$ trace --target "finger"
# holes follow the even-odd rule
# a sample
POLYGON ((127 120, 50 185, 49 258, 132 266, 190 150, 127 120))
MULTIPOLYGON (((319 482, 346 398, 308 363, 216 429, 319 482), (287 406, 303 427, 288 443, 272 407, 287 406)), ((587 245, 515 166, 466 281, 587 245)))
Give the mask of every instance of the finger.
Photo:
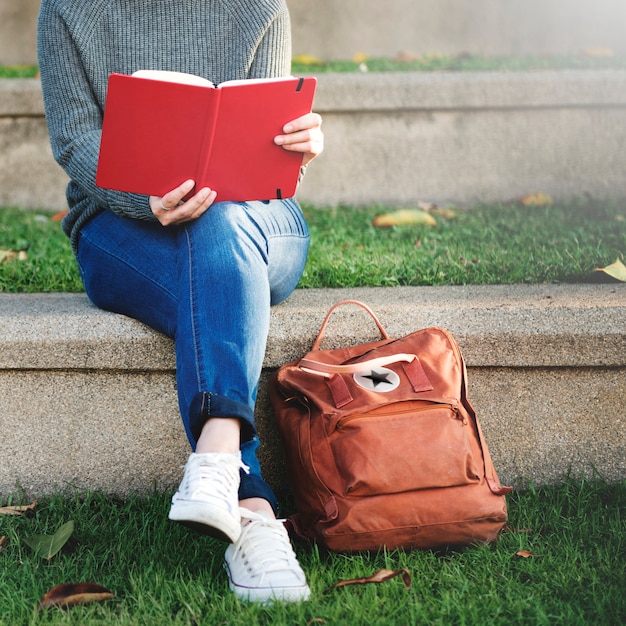
POLYGON ((189 179, 173 190, 165 194, 158 202, 158 208, 163 211, 168 211, 178 206, 186 195, 192 190, 195 184, 194 180, 189 179))
POLYGON ((163 220, 160 221, 165 224, 178 224, 191 221, 201 216, 212 204, 216 198, 217 193, 209 188, 203 188, 191 198, 178 206, 173 210, 166 213, 163 220))
POLYGON ((322 126, 322 119, 319 114, 312 112, 288 122, 283 128, 283 133, 290 134, 298 131, 316 128, 322 126))

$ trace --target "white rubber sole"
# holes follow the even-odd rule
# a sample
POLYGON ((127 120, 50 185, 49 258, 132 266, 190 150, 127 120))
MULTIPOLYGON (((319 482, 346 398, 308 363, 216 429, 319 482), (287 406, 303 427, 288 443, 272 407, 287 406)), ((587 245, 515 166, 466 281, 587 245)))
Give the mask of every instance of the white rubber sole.
MULTIPOLYGON (((298 587, 264 588, 251 588, 240 586, 235 583, 231 580, 229 574, 229 587, 236 596, 243 601, 264 604, 270 604, 274 602, 291 602, 291 603, 307 601, 310 597, 310 590, 308 585, 298 587)), ((226 567, 228 573, 228 566, 226 567)))
POLYGON ((171 520, 181 524, 198 532, 221 540, 230 543, 236 542, 241 532, 241 524, 239 516, 235 517, 225 511, 214 508, 204 502, 178 500, 173 502, 168 517, 171 520))

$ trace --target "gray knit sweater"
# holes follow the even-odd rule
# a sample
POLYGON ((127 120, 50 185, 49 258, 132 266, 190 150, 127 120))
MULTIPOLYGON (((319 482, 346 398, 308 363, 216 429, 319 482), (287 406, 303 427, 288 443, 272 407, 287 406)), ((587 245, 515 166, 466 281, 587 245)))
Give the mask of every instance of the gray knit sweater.
POLYGON ((129 218, 155 220, 146 196, 102 189, 94 185, 108 75, 113 72, 129 74, 140 69, 176 70, 204 76, 216 84, 231 79, 286 76, 290 70, 291 45, 289 16, 285 0, 42 0, 38 25, 38 52, 47 123, 54 157, 71 179, 67 191, 69 212, 62 225, 76 251, 78 233, 83 224, 100 211, 107 209, 129 218))

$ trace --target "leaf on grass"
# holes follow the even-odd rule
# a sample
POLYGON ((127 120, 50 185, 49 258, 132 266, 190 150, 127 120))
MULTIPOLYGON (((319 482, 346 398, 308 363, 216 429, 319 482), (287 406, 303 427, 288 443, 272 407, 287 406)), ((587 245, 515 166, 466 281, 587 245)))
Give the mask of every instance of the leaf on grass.
POLYGON ((613 263, 603 268, 596 268, 595 271, 598 272, 603 272, 609 276, 617 280, 622 282, 626 282, 626 267, 619 258, 613 263))
POLYGON ((613 49, 606 47, 592 47, 584 49, 584 53, 588 56, 598 58, 614 57, 615 53, 613 49))
POLYGON ((407 50, 400 50, 393 58, 393 60, 402 63, 406 63, 418 61, 422 59, 422 57, 414 52, 407 50))
POLYGON ((66 209, 58 212, 51 217, 51 221, 55 222, 59 222, 63 220, 65 216, 70 212, 66 209))
POLYGON ((8 544, 8 538, 5 536, 1 536, 0 539, 0 550, 2 550, 6 548, 8 544))
POLYGON ((516 553, 516 557, 517 556, 524 558, 539 557, 544 556, 539 554, 535 554, 527 550, 521 550, 516 553))
POLYGON ((418 202, 418 207, 423 210, 428 212, 432 215, 436 215, 441 217, 445 219, 451 219, 455 218, 457 214, 453 209, 441 207, 434 203, 428 202, 418 202))
POLYGON ((411 582, 411 578, 408 569, 402 568, 403 569, 395 570, 381 569, 372 576, 341 581, 333 585, 325 590, 324 593, 325 594, 335 589, 347 586, 368 584, 373 583, 383 583, 396 577, 401 576, 406 588, 410 590, 411 582))
POLYGON ((296 64, 311 66, 316 66, 323 65, 323 61, 313 55, 305 54, 301 54, 293 57, 292 62, 296 64))
POLYGON ((537 193, 529 194, 522 197, 518 200, 522 205, 527 206, 540 206, 553 205, 554 203, 552 197, 547 194, 540 192, 537 193))
POLYGON ((509 525, 505 525, 503 528, 503 531, 506 532, 528 533, 532 533, 534 531, 530 528, 524 528, 520 529, 509 525))
POLYGON ((33 501, 30 505, 20 506, 14 506, 0 507, 0 515, 14 515, 12 516, 24 515, 24 513, 34 510, 34 509, 38 501, 33 501))
POLYGON ((50 560, 60 551, 67 542, 72 534, 74 529, 74 522, 71 520, 59 528, 54 535, 38 535, 24 539, 25 543, 32 549, 35 554, 40 556, 45 559, 50 560))
POLYGON ((400 210, 378 215, 373 218, 372 223, 373 227, 388 228, 396 226, 419 225, 436 226, 437 223, 435 219, 429 212, 422 209, 400 209, 400 210))
POLYGON ((44 609, 54 607, 67 607, 81 605, 113 599, 115 597, 110 590, 98 584, 92 583, 83 583, 69 584, 68 583, 58 585, 49 590, 43 597, 39 604, 39 609, 44 609))
POLYGON ((16 260, 22 261, 27 260, 28 256, 26 252, 27 248, 12 250, 14 249, 0 249, 0 263, 16 260))

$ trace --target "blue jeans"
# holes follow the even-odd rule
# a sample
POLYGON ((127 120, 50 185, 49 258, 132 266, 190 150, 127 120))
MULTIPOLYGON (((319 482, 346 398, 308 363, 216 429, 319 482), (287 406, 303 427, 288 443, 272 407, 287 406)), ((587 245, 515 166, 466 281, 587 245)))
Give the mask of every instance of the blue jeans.
POLYGON ((188 439, 193 450, 204 424, 210 417, 234 417, 240 419, 242 460, 251 470, 241 473, 240 499, 262 496, 276 509, 275 495, 262 478, 256 452, 259 444, 254 423, 254 408, 269 328, 270 306, 285 299, 295 288, 305 265, 309 241, 308 228, 297 201, 290 199, 281 201, 238 203, 218 202, 197 220, 174 227, 120 217, 107 210, 98 214, 83 227, 79 241, 77 258, 87 295, 97 307, 134 317, 175 340, 177 387, 180 411, 188 439))

